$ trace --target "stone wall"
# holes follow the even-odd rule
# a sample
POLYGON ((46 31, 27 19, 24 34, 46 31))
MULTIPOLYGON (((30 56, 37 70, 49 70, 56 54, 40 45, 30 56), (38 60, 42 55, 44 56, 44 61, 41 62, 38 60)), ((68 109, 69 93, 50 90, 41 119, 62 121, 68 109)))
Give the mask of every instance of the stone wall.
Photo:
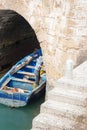
POLYGON ((87 46, 86 42, 87 38, 87 10, 86 5, 87 7, 87 1, 85 0, 38 0, 0 0, 0 9, 10 9, 14 10, 23 16, 30 24, 34 29, 39 40, 40 44, 42 48, 43 53, 43 57, 46 68, 48 83, 51 86, 53 86, 55 80, 56 80, 62 76, 64 75, 65 64, 67 59, 73 59, 75 65, 79 65, 82 62, 87 59, 87 46))

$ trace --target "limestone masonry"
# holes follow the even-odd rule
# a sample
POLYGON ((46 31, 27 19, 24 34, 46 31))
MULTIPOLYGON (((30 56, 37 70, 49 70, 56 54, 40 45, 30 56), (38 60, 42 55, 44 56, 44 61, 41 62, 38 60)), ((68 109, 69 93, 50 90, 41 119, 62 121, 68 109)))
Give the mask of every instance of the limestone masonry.
POLYGON ((87 75, 87 61, 83 63, 75 69, 73 71, 73 77, 74 78, 70 79, 66 77, 63 77, 56 82, 55 85, 54 89, 48 92, 48 100, 47 100, 41 105, 40 114, 36 117, 34 118, 33 122, 33 126, 32 130, 87 130, 87 79, 86 81, 87 75))
POLYGON ((86 60, 87 56, 87 43, 86 45, 87 37, 87 1, 85 0, 37 0, 0 0, 0 9, 10 9, 15 11, 23 16, 29 23, 33 28, 35 31, 39 41, 42 48, 43 54, 43 58, 45 63, 47 75, 48 83, 50 86, 54 86, 54 81, 64 75, 65 63, 67 59, 73 59, 75 64, 75 66, 80 64, 81 63, 86 60))
POLYGON ((43 59, 46 67, 47 81, 47 85, 51 90, 54 85, 56 87, 48 93, 48 99, 45 103, 41 105, 41 113, 35 118, 33 122, 33 126, 32 130, 87 130, 87 93, 86 95, 87 89, 87 85, 86 81, 87 79, 86 77, 87 73, 83 74, 84 70, 84 63, 79 70, 78 67, 73 73, 73 80, 71 79, 67 79, 64 77, 65 73, 65 68, 67 59, 68 60, 72 60, 74 64, 74 68, 75 67, 87 60, 87 0, 0 0, 0 9, 10 9, 15 11, 23 16, 29 23, 35 31, 36 34, 41 46, 43 54, 43 59), (58 80, 57 84, 55 85, 55 80, 58 80), (81 68, 81 73, 80 71, 81 68))

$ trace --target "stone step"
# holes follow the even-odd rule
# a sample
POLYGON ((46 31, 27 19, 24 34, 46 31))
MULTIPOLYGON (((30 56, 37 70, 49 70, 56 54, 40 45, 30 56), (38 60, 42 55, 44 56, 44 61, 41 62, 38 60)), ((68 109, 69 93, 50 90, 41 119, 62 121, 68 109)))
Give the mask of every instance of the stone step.
POLYGON ((87 92, 87 83, 85 81, 84 83, 79 81, 78 79, 78 81, 67 79, 61 79, 56 82, 55 87, 59 87, 64 89, 67 90, 65 89, 72 90, 83 92, 87 92))
POLYGON ((63 88, 55 87, 54 89, 48 92, 48 99, 54 100, 55 101, 66 102, 72 104, 81 106, 86 107, 87 107, 87 93, 80 92, 72 90, 70 90, 63 88))
POLYGON ((41 112, 41 113, 45 113, 53 115, 57 115, 55 116, 63 118, 61 117, 63 117, 67 118, 71 120, 73 120, 79 123, 81 122, 82 123, 86 123, 87 125, 87 109, 83 107, 70 104, 64 102, 63 104, 63 102, 59 102, 50 100, 47 100, 46 102, 41 105, 41 110, 40 108, 41 112))
POLYGON ((84 125, 80 123, 80 124, 72 120, 68 119, 62 117, 62 118, 48 114, 42 113, 38 115, 38 116, 33 119, 33 127, 32 130, 33 130, 33 128, 36 129, 37 129, 40 130, 38 129, 45 130, 87 130, 87 126, 84 125))

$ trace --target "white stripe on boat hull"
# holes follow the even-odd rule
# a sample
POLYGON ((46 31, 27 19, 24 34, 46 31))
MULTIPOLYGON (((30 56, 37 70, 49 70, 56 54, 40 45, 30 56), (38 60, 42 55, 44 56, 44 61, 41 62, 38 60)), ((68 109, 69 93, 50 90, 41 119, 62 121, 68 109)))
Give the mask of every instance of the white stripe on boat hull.
POLYGON ((11 107, 21 107, 26 105, 26 102, 25 101, 15 100, 4 98, 0 98, 0 103, 11 107))

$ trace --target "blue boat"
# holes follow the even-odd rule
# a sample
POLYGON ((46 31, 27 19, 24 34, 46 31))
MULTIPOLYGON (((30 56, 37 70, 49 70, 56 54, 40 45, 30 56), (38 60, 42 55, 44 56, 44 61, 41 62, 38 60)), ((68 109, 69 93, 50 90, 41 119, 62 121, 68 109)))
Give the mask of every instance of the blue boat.
POLYGON ((38 53, 37 57, 34 58, 34 53, 32 53, 25 57, 14 65, 0 80, 0 103, 8 106, 15 107, 21 107, 27 105, 29 101, 33 98, 39 97, 45 90, 46 82, 46 73, 41 74, 40 82, 38 86, 34 88, 33 87, 33 86, 35 82, 35 76, 34 71, 36 63, 38 57, 42 55, 41 50, 42 49, 38 50, 37 51, 37 55, 38 53))

